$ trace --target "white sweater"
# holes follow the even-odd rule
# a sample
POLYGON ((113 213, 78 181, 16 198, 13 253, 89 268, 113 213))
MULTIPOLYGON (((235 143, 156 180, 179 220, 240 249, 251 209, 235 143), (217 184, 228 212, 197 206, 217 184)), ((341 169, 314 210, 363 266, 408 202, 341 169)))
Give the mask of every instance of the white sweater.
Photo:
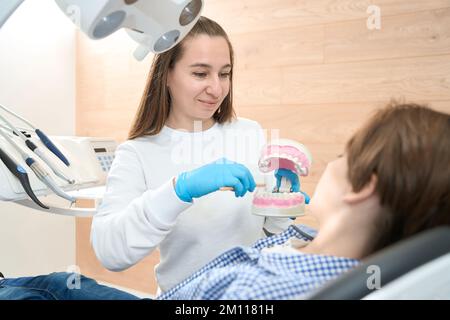
POLYGON ((251 171, 257 183, 265 182, 272 183, 273 175, 264 175, 259 172, 257 164, 261 149, 266 141, 261 127, 258 123, 247 119, 239 118, 231 123, 217 124, 202 132, 188 132, 165 127, 157 136, 147 136, 124 142, 116 149, 116 156, 107 179, 106 192, 98 213, 94 216, 91 232, 91 243, 98 258, 106 268, 115 271, 123 270, 133 265, 151 253, 155 248, 160 248, 160 262, 156 267, 156 275, 159 287, 164 292, 180 282, 215 257, 234 246, 250 245, 256 240, 264 236, 263 227, 271 233, 279 233, 292 222, 288 218, 267 218, 251 214, 252 193, 248 192, 244 197, 236 198, 233 191, 219 191, 196 199, 191 203, 184 202, 175 194, 172 178, 182 172, 194 169, 224 156, 231 160, 245 164, 251 171))

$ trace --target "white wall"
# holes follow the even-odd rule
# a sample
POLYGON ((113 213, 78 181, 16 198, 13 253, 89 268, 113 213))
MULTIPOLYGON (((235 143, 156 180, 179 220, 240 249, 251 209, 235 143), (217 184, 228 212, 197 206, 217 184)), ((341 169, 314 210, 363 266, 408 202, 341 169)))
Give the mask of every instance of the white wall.
MULTIPOLYGON (((70 20, 63 15, 53 0, 41 0, 39 1, 25 1, 0 30, 0 104, 7 106, 26 118, 49 135, 74 135, 75 131, 75 28, 70 20)), ((12 203, 0 202, 0 271, 9 276, 32 275, 64 270, 75 263, 75 218, 48 214, 25 208, 12 203)))

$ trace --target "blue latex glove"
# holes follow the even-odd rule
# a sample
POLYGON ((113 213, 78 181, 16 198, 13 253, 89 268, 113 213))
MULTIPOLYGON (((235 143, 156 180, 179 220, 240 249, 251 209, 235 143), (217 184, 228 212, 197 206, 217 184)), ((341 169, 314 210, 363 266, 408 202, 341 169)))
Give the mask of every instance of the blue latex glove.
POLYGON ((297 175, 293 172, 291 170, 285 169, 281 168, 283 169, 277 169, 275 172, 275 176, 277 181, 276 184, 278 190, 281 186, 281 181, 283 177, 288 179, 290 181, 291 187, 291 192, 298 192, 300 187, 299 179, 297 175))
POLYGON ((277 181, 276 184, 278 191, 281 185, 281 179, 284 177, 288 179, 289 179, 291 186, 291 192, 300 192, 304 195, 306 204, 309 204, 310 198, 305 192, 301 191, 300 190, 300 182, 298 177, 295 173, 290 170, 281 168, 282 169, 277 169, 275 172, 275 177, 277 181))
POLYGON ((192 198, 198 198, 218 190, 222 187, 234 187, 235 197, 243 197, 247 191, 253 192, 256 186, 253 176, 250 172, 244 165, 228 160, 222 157, 221 159, 191 171, 182 173, 177 177, 175 187, 175 192, 180 199, 186 202, 192 202, 192 198))

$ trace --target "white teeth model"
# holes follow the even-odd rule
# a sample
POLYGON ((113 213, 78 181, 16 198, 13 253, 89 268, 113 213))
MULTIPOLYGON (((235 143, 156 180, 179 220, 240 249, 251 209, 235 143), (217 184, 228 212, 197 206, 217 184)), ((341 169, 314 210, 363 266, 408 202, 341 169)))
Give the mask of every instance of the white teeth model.
MULTIPOLYGON (((287 139, 281 139, 276 142, 273 141, 262 150, 262 154, 259 162, 260 170, 265 173, 278 169, 283 168, 285 162, 280 163, 279 159, 284 159, 293 163, 289 169, 295 168, 297 174, 301 176, 308 175, 312 159, 311 154, 305 146, 295 141, 287 139), (268 152, 269 146, 275 146, 272 153, 268 152), (301 155, 294 155, 297 151, 301 155), (289 147, 284 149, 282 147, 289 147)), ((263 188, 254 192, 253 205, 253 213, 265 216, 277 216, 290 217, 299 216, 304 214, 304 195, 300 192, 284 192, 290 189, 290 183, 282 183, 278 192, 274 193, 263 188)))
MULTIPOLYGON (((271 161, 275 160, 278 161, 281 159, 285 159, 290 161, 294 163, 296 170, 304 175, 305 175, 305 169, 303 168, 303 164, 301 163, 299 158, 283 153, 281 154, 274 154, 267 155, 263 158, 260 161, 260 167, 263 168, 269 168, 271 163, 271 161)), ((263 171, 266 172, 268 171, 263 171)))
POLYGON ((276 192, 276 193, 259 190, 257 188, 256 194, 259 198, 272 199, 294 199, 301 195, 301 193, 299 192, 276 192))

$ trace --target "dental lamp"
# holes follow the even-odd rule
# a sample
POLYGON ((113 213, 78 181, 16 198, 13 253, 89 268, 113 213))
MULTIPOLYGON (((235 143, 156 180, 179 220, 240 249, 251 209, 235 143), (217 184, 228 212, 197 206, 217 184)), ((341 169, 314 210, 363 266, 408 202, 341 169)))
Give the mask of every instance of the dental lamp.
MULTIPOLYGON (((203 0, 54 0, 58 6, 88 37, 95 40, 105 38, 123 27, 130 37, 139 44, 133 56, 140 61, 150 52, 161 53, 168 50, 174 46, 186 36, 200 16, 203 5, 203 0)), ((18 7, 22 4, 24 0, 1 0, 0 5, 0 28, 18 7)))
MULTIPOLYGON (((91 39, 96 40, 105 38, 123 27, 131 38, 139 44, 133 55, 138 61, 142 60, 151 52, 158 54, 169 50, 181 41, 193 27, 199 18, 204 4, 204 0, 55 0, 56 4, 71 21, 85 34, 91 39)), ((0 125, 2 144, 0 150, 0 164, 5 165, 12 175, 0 169, 0 200, 14 201, 25 206, 43 209, 51 209, 53 213, 81 216, 91 216, 96 210, 81 208, 71 208, 49 207, 39 201, 36 195, 47 195, 46 187, 50 188, 56 194, 72 202, 74 198, 64 191, 71 191, 96 186, 99 182, 97 165, 81 172, 74 172, 69 163, 54 144, 38 129, 32 128, 40 138, 40 147, 31 144, 27 138, 6 121, 7 126, 0 125), (45 145, 50 151, 66 165, 65 167, 52 166, 52 162, 45 160, 43 156, 38 162, 33 159, 16 144, 14 135, 19 136, 34 153, 45 145), (76 174, 77 183, 64 186, 64 190, 46 174, 40 165, 41 159, 59 177, 65 178, 67 173, 76 174), (12 151, 21 156, 22 162, 28 165, 43 184, 39 183, 33 175, 29 179, 26 171, 9 152, 12 151), (23 189, 31 199, 17 199, 17 195, 22 198, 23 189), (18 186, 16 180, 20 181, 22 188, 18 186)), ((3 25, 25 0, 0 0, 0 30, 3 25)), ((91 144, 83 140, 78 141, 72 140, 65 141, 66 150, 81 148, 89 151, 88 155, 92 156, 91 144)), ((96 195, 92 196, 88 194, 76 198, 97 199, 96 195)), ((1 109, 13 115, 15 114, 0 105, 1 109)), ((107 150, 104 146, 93 150, 107 150)), ((75 163, 75 167, 80 167, 81 163, 75 163)), ((94 157, 94 162, 98 160, 94 157)), ((46 156, 45 152, 41 155, 46 156)))

